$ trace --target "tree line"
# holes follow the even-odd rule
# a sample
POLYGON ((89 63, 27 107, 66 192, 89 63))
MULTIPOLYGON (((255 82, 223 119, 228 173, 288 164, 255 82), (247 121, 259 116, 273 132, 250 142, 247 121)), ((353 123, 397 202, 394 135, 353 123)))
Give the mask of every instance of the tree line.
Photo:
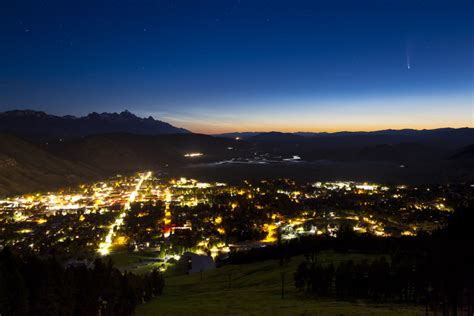
MULTIPOLYGON (((319 264, 317 259, 318 249, 315 243, 311 250, 306 252, 306 260, 300 264, 294 274, 295 286, 308 295, 316 297, 329 296, 341 299, 366 299, 376 301, 406 302, 425 305, 427 312, 439 313, 443 315, 472 315, 474 311, 474 253, 471 248, 474 235, 471 226, 474 222, 474 209, 472 203, 460 204, 456 211, 445 228, 431 235, 419 236, 406 239, 384 239, 385 255, 371 262, 365 261, 360 262, 346 261, 337 266, 319 264)), ((365 248, 374 241, 345 234, 339 241, 335 241, 335 245, 347 245, 365 248)))
POLYGON ((474 311, 474 284, 470 268, 466 262, 460 262, 453 265, 446 264, 446 260, 442 261, 428 256, 413 256, 409 258, 405 256, 396 257, 391 260, 382 257, 371 262, 364 260, 360 262, 345 261, 336 266, 332 264, 324 265, 317 262, 317 254, 306 255, 306 260, 300 264, 294 274, 295 287, 309 296, 318 297, 334 297, 338 299, 361 299, 379 302, 400 302, 418 304, 426 304, 426 309, 430 311, 439 311, 445 314, 450 311, 454 314, 461 309, 465 311, 474 311))
POLYGON ((7 315, 131 315, 138 304, 143 303, 162 293, 164 285, 163 276, 156 270, 144 275, 138 275, 127 272, 123 273, 113 266, 111 260, 104 262, 98 258, 90 266, 84 265, 71 265, 66 267, 53 258, 41 259, 35 256, 25 259, 18 258, 6 247, 0 254, 0 315, 7 315))
POLYGON ((276 245, 252 249, 246 252, 233 252, 225 262, 236 263, 245 263, 273 259, 279 260, 281 265, 292 257, 298 255, 305 255, 306 259, 294 272, 295 286, 307 295, 315 297, 333 297, 337 299, 361 299, 384 302, 405 302, 425 305, 427 311, 449 315, 466 314, 471 316, 474 312, 474 252, 472 246, 474 239, 474 231, 471 227, 474 222, 473 200, 467 202, 463 200, 457 206, 446 227, 432 234, 421 234, 411 237, 395 237, 381 238, 364 234, 356 234, 350 229, 341 229, 336 238, 325 236, 309 236, 285 242, 279 241, 276 245), (372 262, 364 261, 359 262, 345 261, 338 265, 322 265, 317 261, 318 252, 332 250, 343 254, 348 251, 363 253, 379 254, 380 258, 372 262))

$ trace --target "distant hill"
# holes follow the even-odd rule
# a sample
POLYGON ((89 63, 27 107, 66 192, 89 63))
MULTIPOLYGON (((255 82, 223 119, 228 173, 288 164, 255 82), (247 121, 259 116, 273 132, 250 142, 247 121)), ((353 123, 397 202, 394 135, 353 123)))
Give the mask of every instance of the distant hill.
POLYGON ((145 135, 154 135, 184 133, 190 133, 187 130, 175 127, 163 121, 156 120, 152 117, 145 118, 141 118, 127 111, 119 113, 92 113, 84 117, 64 116, 58 116, 47 114, 44 112, 29 110, 15 110, 0 113, 0 132, 10 133, 34 140, 43 140, 59 138, 72 138, 107 133, 125 133, 145 135))
POLYGON ((66 186, 103 177, 103 173, 93 168, 82 163, 69 161, 57 157, 33 144, 11 135, 0 134, 0 196, 3 195, 35 191, 43 191, 61 186, 66 186))
MULTIPOLYGON (((464 181, 474 179, 473 154, 474 128, 422 130, 389 130, 372 132, 308 133, 233 133, 218 137, 191 133, 152 118, 140 118, 127 111, 120 113, 94 113, 78 118, 70 116, 55 116, 35 111, 11 111, 0 113, 0 196, 24 192, 41 191, 106 177, 118 173, 131 173, 140 170, 151 170, 166 171, 167 167, 178 169, 183 167, 194 170, 196 177, 207 176, 218 176, 222 169, 205 167, 207 162, 211 166, 229 165, 235 167, 231 171, 241 178, 255 176, 261 169, 254 168, 254 161, 260 167, 272 161, 285 161, 292 157, 299 157, 298 162, 307 162, 315 168, 313 173, 304 172, 304 176, 315 177, 329 171, 328 178, 338 179, 359 176, 363 178, 372 172, 374 164, 388 166, 398 174, 402 172, 407 175, 404 179, 416 178, 420 174, 425 181, 444 179, 451 181, 464 181), (203 154, 189 157, 190 152, 203 154), (331 164, 346 167, 331 168, 331 164)), ((269 163, 268 167, 272 174, 285 168, 287 177, 299 177, 294 168, 302 168, 303 163, 276 166, 269 163)), ((395 179, 388 172, 382 179, 395 179)))
POLYGON ((216 161, 222 159, 230 159, 238 148, 245 146, 246 142, 226 139, 197 134, 170 134, 153 136, 116 133, 112 134, 95 135, 82 138, 60 140, 44 142, 40 145, 29 142, 12 135, 0 134, 0 196, 39 190, 43 191, 58 187, 72 185, 121 173, 132 173, 142 170, 158 170, 163 171, 167 165, 172 166, 216 161), (189 153, 202 153, 201 157, 185 157, 189 153))
POLYGON ((374 146, 384 144, 415 143, 419 143, 432 145, 436 147, 448 147, 453 148, 466 146, 472 144, 474 137, 474 128, 439 128, 441 129, 423 130, 406 129, 398 130, 386 130, 367 132, 355 132, 315 133, 302 132, 296 133, 267 132, 261 133, 252 132, 219 134, 214 136, 230 138, 238 137, 252 142, 263 143, 277 143, 281 145, 285 143, 291 143, 291 145, 303 144, 307 146, 310 144, 319 148, 324 147, 337 147, 374 146))
POLYGON ((291 133, 273 132, 270 132, 266 133, 262 133, 248 137, 247 140, 252 141, 256 141, 260 142, 264 141, 275 142, 287 142, 300 141, 304 140, 304 137, 296 134, 291 133))
POLYGON ((152 136, 148 135, 118 134, 110 134, 96 135, 68 141, 56 141, 48 144, 48 151, 64 159, 80 162, 108 172, 132 172, 142 169, 154 169, 169 165, 179 165, 183 164, 207 162, 223 159, 230 159, 237 148, 245 146, 246 142, 241 142, 231 139, 218 138, 206 135, 196 134, 173 134, 152 136), (185 157, 190 153, 201 153, 203 156, 193 157, 185 157))

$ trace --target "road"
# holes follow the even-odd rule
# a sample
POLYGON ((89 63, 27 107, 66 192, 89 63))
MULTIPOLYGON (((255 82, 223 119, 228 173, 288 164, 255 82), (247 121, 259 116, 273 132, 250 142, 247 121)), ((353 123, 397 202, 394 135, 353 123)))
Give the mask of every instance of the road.
POLYGON ((131 192, 129 197, 122 210, 114 222, 110 227, 107 235, 104 242, 99 245, 98 253, 103 256, 110 254, 110 247, 112 244, 114 232, 118 228, 123 224, 123 220, 126 215, 130 209, 130 205, 134 202, 141 187, 144 181, 151 177, 152 172, 148 172, 140 174, 140 178, 137 184, 132 192, 131 192))

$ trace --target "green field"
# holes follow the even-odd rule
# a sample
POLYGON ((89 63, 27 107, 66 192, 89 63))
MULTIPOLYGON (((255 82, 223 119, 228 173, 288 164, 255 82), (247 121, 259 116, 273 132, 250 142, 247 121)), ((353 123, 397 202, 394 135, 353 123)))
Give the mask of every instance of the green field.
MULTIPOLYGON (((165 275, 165 286, 163 295, 137 308, 136 315, 424 315, 424 309, 418 306, 370 304, 360 301, 339 301, 324 299, 314 299, 306 297, 297 291, 293 283, 293 273, 300 262, 305 259, 302 257, 293 257, 287 268, 282 270, 276 260, 249 264, 235 265, 229 265, 201 274, 174 276, 170 274, 165 275), (285 278, 285 299, 281 300, 281 271, 286 271, 285 278)), ((340 254, 332 252, 323 252, 318 257, 319 262, 336 264, 344 260, 355 260, 370 259, 375 257, 364 254, 340 254)))

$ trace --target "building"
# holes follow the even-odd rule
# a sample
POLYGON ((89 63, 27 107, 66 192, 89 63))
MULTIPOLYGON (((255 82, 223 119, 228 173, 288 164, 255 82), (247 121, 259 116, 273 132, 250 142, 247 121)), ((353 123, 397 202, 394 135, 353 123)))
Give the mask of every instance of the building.
POLYGON ((193 253, 189 252, 185 252, 182 256, 180 260, 184 261, 185 264, 186 262, 187 269, 187 273, 191 274, 192 273, 200 272, 215 269, 215 263, 212 258, 211 256, 204 255, 200 255, 193 253))

